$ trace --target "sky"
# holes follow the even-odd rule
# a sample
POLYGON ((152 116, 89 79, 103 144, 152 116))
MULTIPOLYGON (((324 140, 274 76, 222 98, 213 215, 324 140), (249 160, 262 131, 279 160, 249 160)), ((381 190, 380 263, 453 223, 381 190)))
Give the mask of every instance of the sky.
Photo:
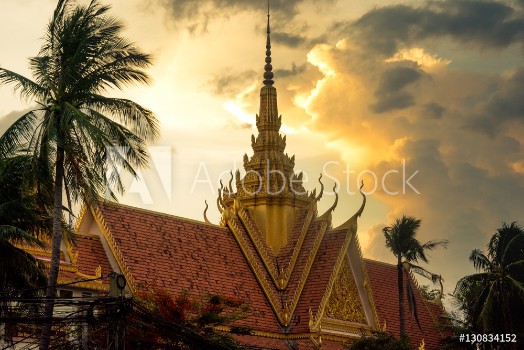
MULTIPOLYGON (((340 198, 332 220, 336 227, 357 211, 362 197, 355 193, 360 179, 364 180, 368 201, 357 230, 364 257, 395 263, 393 255, 386 248, 382 229, 404 214, 422 219, 419 240, 448 239, 449 248, 431 252, 428 269, 444 276, 446 293, 451 293, 458 278, 475 271, 467 258, 474 248, 485 249, 489 238, 503 222, 519 221, 524 226, 524 1, 444 0, 427 1, 299 0, 271 0, 272 57, 283 133, 287 135, 287 152, 296 156, 295 171, 303 171, 307 190, 319 189, 317 178, 321 172, 327 189, 337 183, 340 198)), ((153 79, 152 85, 131 87, 111 94, 130 98, 155 112, 161 124, 161 138, 150 149, 152 156, 151 168, 141 172, 142 182, 127 178, 128 192, 120 199, 124 203, 203 221, 204 200, 209 202, 208 218, 217 224, 220 216, 215 204, 219 180, 229 181, 229 170, 241 169, 244 152, 251 156, 250 135, 258 133, 254 125, 262 79, 265 51, 266 2, 250 0, 111 0, 112 13, 126 23, 125 35, 154 57, 154 64, 148 71, 153 79)), ((50 0, 2 0, 0 19, 0 66, 31 77, 27 58, 37 54, 46 25, 56 3, 50 0)), ((0 86, 0 133, 33 103, 19 99, 8 86, 0 86)), ((335 195, 327 190, 318 208, 320 214, 332 205, 335 195)))

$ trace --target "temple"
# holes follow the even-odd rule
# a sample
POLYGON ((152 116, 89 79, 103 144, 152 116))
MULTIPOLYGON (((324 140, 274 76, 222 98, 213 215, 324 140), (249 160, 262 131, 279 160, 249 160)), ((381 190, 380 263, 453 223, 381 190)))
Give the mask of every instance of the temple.
MULTIPOLYGON (((362 205, 347 216, 347 221, 333 228, 332 215, 339 197, 325 213, 317 212, 317 203, 321 200, 324 186, 319 178, 320 191, 307 192, 302 185, 302 175, 294 172, 295 157, 285 153, 286 137, 280 134, 282 119, 278 111, 277 96, 272 69, 269 19, 268 15, 264 78, 260 93, 260 109, 256 118, 257 136, 251 136, 252 155, 244 155, 244 173, 236 172, 226 186, 220 186, 217 203, 221 216, 219 224, 211 224, 204 213, 204 221, 197 221, 110 202, 100 202, 96 205, 84 207, 78 221, 76 246, 64 245, 59 283, 68 283, 106 275, 113 271, 123 274, 127 280, 127 292, 132 295, 142 287, 154 284, 174 293, 186 290, 195 295, 213 293, 240 298, 250 306, 251 315, 234 323, 250 327, 250 334, 234 335, 237 340, 253 349, 344 349, 348 342, 372 330, 385 330, 399 336, 398 294, 396 266, 363 258, 357 233, 358 219, 364 212, 366 199, 362 193, 362 205)), ((417 292, 419 327, 410 317, 406 306, 407 331, 415 348, 437 349, 443 336, 437 326, 443 313, 441 304, 428 302, 417 292)), ((109 284, 95 280, 66 286, 75 296, 84 293, 107 293, 109 284)), ((219 331, 230 332, 230 325, 223 325, 219 331)), ((408 279, 416 289, 416 281, 406 273, 408 279)), ((33 252, 37 256, 47 259, 43 252, 33 252)))

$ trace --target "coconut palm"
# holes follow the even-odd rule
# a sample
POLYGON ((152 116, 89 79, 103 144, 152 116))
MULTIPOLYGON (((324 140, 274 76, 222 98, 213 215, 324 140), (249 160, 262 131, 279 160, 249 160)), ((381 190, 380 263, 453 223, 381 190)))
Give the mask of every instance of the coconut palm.
MULTIPOLYGON (((51 224, 50 219, 40 205, 35 191, 29 191, 24 185, 24 179, 27 173, 30 159, 24 156, 18 156, 12 158, 0 159, 0 186, 2 190, 0 194, 0 250, 2 258, 0 260, 0 318, 15 316, 19 317, 29 310, 27 305, 14 302, 18 297, 28 298, 42 295, 47 281, 43 270, 35 258, 21 248, 21 246, 37 246, 43 248, 43 244, 39 237, 49 235, 51 224)), ((16 325, 12 322, 7 324, 0 324, 0 346, 4 347, 16 325)))
POLYGON ((524 334, 524 322, 522 318, 524 311, 524 229, 514 222, 509 225, 505 223, 494 233, 488 245, 487 255, 478 249, 473 250, 469 259, 479 272, 462 278, 457 283, 454 294, 461 303, 462 310, 465 314, 466 323, 474 330, 484 333, 499 333, 524 334))
MULTIPOLYGON (((438 247, 447 247, 448 240, 429 241, 422 244, 417 240, 416 235, 420 227, 421 220, 408 216, 404 215, 391 226, 382 229, 386 239, 386 245, 397 258, 397 262, 399 302, 400 336, 406 337, 405 325, 404 302, 404 270, 408 269, 432 280, 434 283, 441 280, 440 276, 432 273, 417 264, 420 260, 423 262, 428 263, 427 251, 432 250, 438 247)), ((416 307, 415 292, 412 287, 411 283, 407 282, 407 297, 409 310, 414 316, 419 325, 416 307)))
MULTIPOLYGON (((115 195, 112 189, 123 190, 119 169, 124 169, 136 176, 135 169, 147 164, 146 141, 154 139, 158 134, 157 120, 152 112, 127 99, 106 97, 105 93, 114 88, 121 89, 128 84, 149 82, 149 77, 144 71, 150 64, 150 57, 140 52, 137 47, 121 36, 122 24, 108 14, 110 7, 101 5, 94 0, 83 6, 68 0, 59 0, 46 31, 41 49, 37 56, 30 58, 30 66, 34 80, 29 79, 4 68, 0 68, 0 82, 13 85, 22 97, 30 99, 37 103, 38 107, 19 118, 0 138, 0 157, 19 151, 23 146, 33 159, 33 173, 39 177, 52 179, 54 191, 53 196, 53 217, 52 252, 46 296, 49 300, 55 296, 58 273, 63 209, 62 197, 64 188, 67 198, 74 203, 80 199, 89 202, 97 199, 104 190, 114 199, 115 195)), ((48 349, 51 324, 45 324, 39 348, 48 349)), ((53 312, 53 303, 49 301, 46 305, 45 315, 49 317, 53 312)))

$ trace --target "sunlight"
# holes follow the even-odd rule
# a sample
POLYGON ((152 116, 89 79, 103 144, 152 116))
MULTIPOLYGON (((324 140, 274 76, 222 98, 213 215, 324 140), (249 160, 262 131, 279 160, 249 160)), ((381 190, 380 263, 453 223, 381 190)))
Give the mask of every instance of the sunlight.
POLYGON ((391 62, 412 61, 418 64, 422 68, 428 69, 437 66, 445 66, 451 63, 451 61, 440 58, 438 56, 429 54, 421 48, 415 48, 417 47, 409 49, 401 49, 391 57, 385 60, 385 62, 391 62))

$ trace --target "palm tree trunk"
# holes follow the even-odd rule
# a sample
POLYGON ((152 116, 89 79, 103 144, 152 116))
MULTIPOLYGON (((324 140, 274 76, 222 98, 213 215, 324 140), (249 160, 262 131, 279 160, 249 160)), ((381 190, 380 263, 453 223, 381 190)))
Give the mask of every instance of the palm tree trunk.
POLYGON ((48 350, 50 342, 50 338, 52 329, 52 320, 54 309, 54 299, 56 295, 60 258, 60 249, 62 238, 62 193, 64 170, 64 150, 62 146, 57 146, 57 150, 55 170, 54 204, 53 213, 53 222, 52 243, 51 258, 46 295, 46 300, 44 312, 44 317, 46 320, 43 325, 39 346, 39 350, 48 350))
POLYGON ((398 259, 397 267, 398 277, 398 281, 399 303, 399 311, 400 333, 400 337, 402 338, 406 336, 405 327, 404 301, 404 296, 403 271, 403 267, 401 257, 399 254, 398 259))

